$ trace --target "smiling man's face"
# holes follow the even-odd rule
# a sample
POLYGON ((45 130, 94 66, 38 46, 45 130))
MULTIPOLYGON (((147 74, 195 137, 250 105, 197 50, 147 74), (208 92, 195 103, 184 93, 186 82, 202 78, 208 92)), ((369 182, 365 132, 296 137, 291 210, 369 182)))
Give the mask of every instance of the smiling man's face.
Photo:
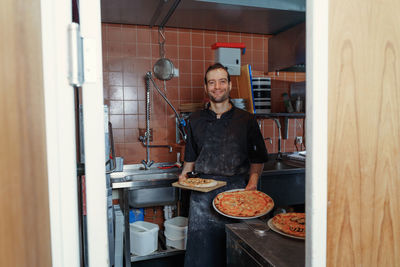
POLYGON ((217 103, 221 103, 227 101, 229 98, 230 90, 231 92, 232 83, 228 81, 228 75, 227 73, 224 69, 220 68, 219 69, 215 69, 208 72, 206 76, 207 80, 207 84, 205 84, 205 91, 209 97, 212 102, 217 103))

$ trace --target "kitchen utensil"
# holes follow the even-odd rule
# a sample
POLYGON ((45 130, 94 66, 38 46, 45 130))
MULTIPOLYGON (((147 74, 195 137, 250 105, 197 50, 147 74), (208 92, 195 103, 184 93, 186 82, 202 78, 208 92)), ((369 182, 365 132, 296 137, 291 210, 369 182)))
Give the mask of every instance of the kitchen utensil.
POLYGON ((177 167, 175 168, 180 168, 181 166, 180 167, 177 163, 173 165, 161 166, 159 166, 158 169, 169 169, 173 168, 177 167))
POLYGON ((226 186, 227 183, 224 181, 217 181, 217 185, 216 185, 212 187, 191 187, 182 185, 178 182, 171 183, 173 187, 178 187, 184 189, 192 190, 202 192, 209 192, 224 186, 226 186))
POLYGON ((265 235, 271 228, 264 222, 258 219, 254 219, 256 220, 243 220, 244 223, 252 230, 257 234, 260 235, 265 235))
POLYGON ((171 60, 165 58, 165 54, 164 47, 165 41, 164 28, 160 27, 158 31, 159 35, 159 41, 158 39, 159 44, 160 56, 161 58, 157 61, 153 67, 153 71, 155 76, 160 80, 166 81, 171 79, 174 75, 174 66, 171 60))
POLYGON ((197 178, 199 174, 197 172, 191 171, 193 172, 188 172, 186 173, 189 178, 197 178))
POLYGON ((231 100, 234 106, 241 109, 246 110, 247 110, 247 100, 242 98, 232 98, 231 100))
POLYGON ((160 80, 162 80, 164 81, 172 79, 174 75, 174 66, 172 62, 169 59, 165 58, 160 58, 155 64, 153 67, 153 71, 155 76, 160 80))

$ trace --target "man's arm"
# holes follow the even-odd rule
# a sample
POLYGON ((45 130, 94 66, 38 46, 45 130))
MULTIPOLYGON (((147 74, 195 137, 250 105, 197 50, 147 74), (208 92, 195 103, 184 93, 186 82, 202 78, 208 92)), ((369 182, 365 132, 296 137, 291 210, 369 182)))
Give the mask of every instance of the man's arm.
POLYGON ((250 167, 249 176, 249 181, 245 189, 246 190, 257 190, 257 184, 260 176, 262 172, 264 167, 264 163, 252 163, 250 167))
POLYGON ((182 172, 179 176, 179 182, 181 182, 188 178, 187 173, 188 172, 192 172, 194 169, 194 162, 184 162, 184 163, 183 167, 182 172))

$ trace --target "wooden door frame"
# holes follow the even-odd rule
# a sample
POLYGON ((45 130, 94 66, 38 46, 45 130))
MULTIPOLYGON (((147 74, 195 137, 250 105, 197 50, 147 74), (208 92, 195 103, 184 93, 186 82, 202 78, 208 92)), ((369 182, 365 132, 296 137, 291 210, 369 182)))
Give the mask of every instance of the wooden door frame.
POLYGON ((306 112, 306 132, 307 150, 306 173, 306 244, 306 266, 326 266, 327 206, 327 180, 328 118, 328 34, 329 0, 308 0, 306 12, 306 53, 307 71, 306 75, 307 87, 306 97, 307 101, 306 112))
POLYGON ((67 29, 72 20, 71 13, 71 0, 54 1, 50 0, 41 0, 42 42, 44 91, 45 95, 47 158, 49 192, 52 257, 53 266, 80 266, 79 224, 78 219, 78 198, 75 131, 74 98, 73 88, 68 83, 68 42, 67 29))
POLYGON ((83 122, 84 134, 86 196, 87 222, 88 258, 90 266, 103 267, 109 266, 110 262, 109 257, 108 229, 107 220, 107 197, 105 157, 105 132, 108 132, 108 120, 105 121, 104 114, 103 77, 101 24, 100 1, 96 0, 87 0, 83 1, 79 1, 79 7, 81 34, 83 38, 84 65, 84 71, 85 81, 82 87, 83 122))
MULTIPOLYGON (((59 266, 74 266, 79 259, 79 246, 78 241, 76 184, 72 178, 72 172, 76 176, 76 164, 73 152, 66 147, 65 141, 69 139, 69 147, 74 142, 71 138, 74 133, 72 126, 74 122, 69 112, 73 105, 64 109, 62 105, 70 102, 72 90, 67 82, 65 72, 67 59, 61 61, 62 72, 56 72, 51 62, 60 64, 60 55, 58 49, 66 51, 66 26, 71 20, 64 10, 70 10, 70 1, 62 1, 41 0, 42 5, 43 35, 43 46, 47 54, 52 51, 51 59, 44 57, 46 108, 46 118, 48 142, 48 159, 52 244, 53 264, 59 266), (55 88, 60 92, 67 92, 67 101, 60 95, 56 95, 55 88), (49 42, 54 44, 56 38, 63 38, 57 41, 57 50, 52 50, 49 42), (63 121, 62 114, 68 113, 68 119, 63 121), (62 135, 67 133, 71 135, 67 139, 62 135), (59 29, 63 29, 60 35, 56 33, 59 29), (70 223, 64 223, 67 216, 70 223), (61 117, 63 124, 59 126, 61 117), (56 84, 62 81, 62 85, 56 84)), ((306 266, 326 266, 326 222, 327 200, 327 120, 328 64, 328 0, 308 1, 307 3, 307 108, 306 137, 307 143, 306 188, 307 234, 306 243, 306 266)), ((101 203, 106 202, 100 191, 104 189, 102 185, 96 188, 91 202, 95 211, 98 204, 95 204, 96 199, 101 199, 101 203)), ((97 155, 92 165, 94 175, 98 175, 95 168, 101 171, 104 167, 97 155)), ((99 122, 103 116, 102 109, 97 108, 94 114, 97 129, 102 126, 99 122)), ((105 246, 93 243, 91 247, 92 251, 106 251, 105 246)), ((101 240, 106 233, 104 213, 101 218, 101 240)), ((92 3, 96 8, 100 11, 99 3, 92 3)), ((97 74, 97 81, 102 81, 101 74, 97 74)), ((94 260, 102 254, 97 253, 96 257, 90 258, 94 260)), ((101 55, 97 64, 101 67, 101 55)), ((96 104, 100 96, 96 95, 96 104)), ((95 184, 95 179, 89 182, 95 184)))
MULTIPOLYGON (((76 159, 74 88, 68 84, 68 26, 72 21, 72 1, 68 0, 57 1, 47 0, 41 0, 43 64, 46 117, 46 128, 50 213, 50 223, 53 266, 81 266, 81 257, 82 249, 79 240, 78 203, 77 168, 76 159)), ((109 266, 107 219, 107 201, 106 196, 104 131, 103 92, 100 5, 99 1, 94 0, 80 1, 81 33, 84 38, 85 80, 83 87, 83 99, 85 142, 86 199, 88 230, 88 257, 90 266, 109 266)))

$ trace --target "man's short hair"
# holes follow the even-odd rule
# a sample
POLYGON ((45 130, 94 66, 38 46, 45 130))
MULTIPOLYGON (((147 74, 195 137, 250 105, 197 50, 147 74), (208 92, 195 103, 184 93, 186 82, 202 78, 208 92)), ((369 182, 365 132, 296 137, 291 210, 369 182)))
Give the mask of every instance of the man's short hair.
POLYGON ((227 72, 228 82, 232 81, 231 80, 230 75, 228 71, 228 68, 224 66, 220 63, 216 63, 208 67, 208 69, 207 69, 205 74, 204 79, 205 84, 207 84, 207 76, 208 72, 209 72, 216 69, 222 69, 226 71, 227 72))

